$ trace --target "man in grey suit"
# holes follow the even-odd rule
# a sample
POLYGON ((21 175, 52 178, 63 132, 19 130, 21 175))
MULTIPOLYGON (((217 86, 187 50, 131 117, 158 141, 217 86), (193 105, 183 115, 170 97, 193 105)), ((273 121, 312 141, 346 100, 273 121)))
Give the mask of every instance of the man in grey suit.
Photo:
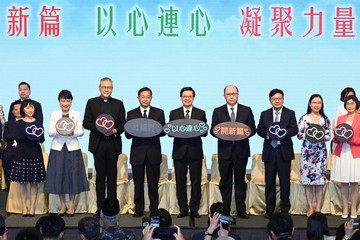
POLYGON ((107 77, 100 79, 99 89, 101 96, 89 99, 86 106, 83 123, 83 128, 90 130, 89 151, 93 153, 95 166, 97 175, 96 178, 96 183, 97 205, 98 209, 95 214, 95 217, 99 218, 105 196, 105 184, 107 191, 107 197, 117 199, 116 190, 117 166, 118 155, 122 153, 122 143, 120 134, 124 132, 125 116, 125 109, 122 101, 111 97, 113 87, 113 83, 111 79, 107 77), (108 114, 112 116, 114 120, 114 125, 107 134, 99 132, 96 127, 96 119, 101 114, 108 114))
MULTIPOLYGON (((237 216, 248 220, 249 216, 246 211, 246 207, 245 203, 247 186, 245 181, 246 167, 250 153, 249 138, 237 141, 229 141, 221 139, 218 139, 218 162, 221 179, 219 185, 223 201, 224 210, 222 215, 229 215, 231 202, 233 179, 234 177, 235 193, 235 197, 237 216)), ((213 131, 214 127, 220 123, 233 121, 242 123, 246 125, 251 129, 251 133, 250 137, 256 133, 256 129, 254 117, 251 108, 238 103, 239 92, 237 87, 233 85, 230 85, 224 88, 224 97, 226 101, 226 104, 214 109, 212 117, 211 134, 216 137, 213 131)))
MULTIPOLYGON (((132 167, 132 171, 135 189, 134 195, 135 211, 132 217, 139 217, 143 216, 144 206, 144 183, 145 169, 146 171, 148 190, 148 194, 150 202, 149 208, 151 213, 155 213, 158 208, 159 197, 158 192, 158 184, 160 176, 160 165, 162 161, 160 137, 165 136, 165 132, 162 132, 156 136, 147 138, 137 137, 133 136, 126 132, 126 137, 132 140, 130 155, 130 162, 132 167)), ((152 106, 150 106, 152 98, 152 90, 147 87, 143 87, 138 92, 138 99, 140 106, 132 110, 127 113, 127 121, 138 118, 148 118, 157 121, 161 126, 165 126, 165 118, 163 110, 152 106)))
POLYGON ((296 121, 295 112, 283 106, 284 100, 284 94, 282 90, 278 89, 272 89, 269 94, 269 99, 272 106, 271 108, 261 113, 259 124, 257 130, 258 135, 264 138, 263 150, 262 155, 262 160, 265 165, 265 188, 266 210, 265 218, 270 218, 274 213, 276 202, 276 175, 278 174, 280 182, 280 186, 281 194, 280 193, 281 203, 280 205, 282 213, 287 214, 291 207, 289 198, 290 192, 290 174, 291 162, 294 158, 293 143, 291 137, 295 136, 298 132, 297 122, 296 121), (286 130, 286 136, 279 141, 275 141, 269 138, 268 129, 273 122, 279 122, 279 125, 286 130))
MULTIPOLYGON (((190 214, 192 217, 199 218, 198 210, 200 206, 201 192, 201 178, 202 168, 203 150, 201 137, 185 138, 174 138, 172 156, 174 163, 176 182, 176 192, 179 208, 180 206, 180 212, 178 216, 180 218, 188 216, 188 210, 189 210, 186 186, 186 178, 188 167, 190 171, 191 188, 190 209, 190 214)), ((170 121, 187 118, 200 120, 206 123, 206 115, 204 111, 193 106, 193 102, 195 97, 195 91, 190 87, 183 87, 180 92, 180 96, 183 106, 170 112, 170 121)), ((207 132, 202 136, 203 137, 207 136, 207 132)))

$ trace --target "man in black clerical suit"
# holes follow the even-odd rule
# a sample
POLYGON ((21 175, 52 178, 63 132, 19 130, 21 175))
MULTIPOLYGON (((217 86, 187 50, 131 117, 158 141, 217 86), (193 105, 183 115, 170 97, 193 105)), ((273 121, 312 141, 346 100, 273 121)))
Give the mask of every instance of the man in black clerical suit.
MULTIPOLYGON (((20 99, 18 100, 22 101, 30 98, 31 90, 31 89, 30 85, 26 82, 20 82, 18 85, 18 92, 20 99)), ((43 124, 43 117, 42 108, 40 103, 32 99, 31 100, 33 101, 34 109, 34 114, 33 116, 36 120, 38 122, 42 124, 43 124)), ((13 108, 13 105, 16 101, 12 103, 11 104, 8 115, 8 121, 16 120, 12 112, 13 108)))
POLYGON ((283 106, 284 100, 284 94, 282 90, 278 89, 272 89, 269 94, 269 99, 272 106, 271 108, 261 113, 259 123, 257 130, 258 135, 264 138, 262 157, 262 159, 265 165, 265 187, 266 209, 265 218, 270 218, 274 212, 276 204, 276 174, 278 174, 280 182, 281 212, 287 214, 291 206, 289 198, 290 190, 290 174, 291 162, 294 158, 293 143, 291 137, 295 136, 298 132, 297 122, 296 121, 295 112, 283 106), (286 129, 286 134, 284 138, 279 141, 275 141, 269 138, 268 129, 273 122, 279 122, 280 127, 286 129))
MULTIPOLYGON (((249 138, 237 141, 229 141, 218 139, 218 162, 221 179, 219 185, 223 201, 224 210, 222 214, 226 215, 230 214, 231 197, 232 193, 233 178, 234 178, 235 192, 235 198, 237 215, 238 217, 247 219, 249 216, 246 211, 246 207, 245 203, 247 186, 245 181, 246 167, 250 153, 249 138)), ((226 104, 214 109, 212 119, 211 130, 211 134, 216 137, 213 132, 214 127, 220 123, 234 121, 242 123, 248 126, 251 130, 251 134, 249 137, 253 136, 256 132, 256 128, 253 114, 251 108, 238 103, 239 92, 237 86, 230 85, 224 88, 224 97, 226 101, 226 104)))
POLYGON ((105 195, 105 184, 106 182, 107 196, 109 198, 117 198, 116 191, 117 165, 118 155, 122 153, 122 143, 120 134, 124 132, 125 118, 125 109, 122 101, 111 97, 113 87, 113 83, 111 79, 107 77, 100 79, 99 89, 101 96, 89 99, 86 106, 83 123, 83 128, 90 130, 89 151, 93 153, 96 172, 96 183, 97 205, 98 209, 95 214, 96 218, 100 216, 100 212, 105 195), (101 114, 110 114, 114 119, 114 126, 110 131, 104 134, 98 131, 95 124, 97 117, 101 114))
MULTIPOLYGON (((156 136, 147 138, 135 137, 126 132, 126 138, 132 138, 132 142, 130 154, 130 161, 132 168, 132 173, 134 182, 135 190, 134 196, 135 210, 133 217, 139 217, 143 216, 144 207, 144 178, 146 170, 148 189, 148 194, 150 202, 149 208, 151 213, 155 213, 158 208, 159 199, 158 190, 158 184, 160 176, 160 165, 162 161, 160 138, 166 134, 163 132, 156 136)), ((165 126, 165 118, 163 110, 152 106, 150 106, 152 98, 152 90, 147 87, 143 87, 138 92, 138 99, 140 106, 132 110, 127 113, 127 121, 138 118, 148 118, 157 121, 161 126, 165 126)))
MULTIPOLYGON (((202 168, 203 150, 201 137, 187 138, 174 138, 172 156, 174 163, 176 182, 176 192, 179 208, 180 206, 180 212, 178 216, 180 218, 188 216, 189 206, 191 216, 196 218, 200 217, 198 211, 200 206, 201 192, 201 178, 202 168), (186 178, 188 167, 190 172, 191 188, 191 194, 190 203, 188 206, 188 202, 186 186, 186 178)), ((183 87, 180 92, 180 96, 183 106, 170 112, 170 121, 187 118, 200 120, 206 123, 206 115, 204 111, 193 106, 193 102, 195 97, 195 91, 190 87, 183 87)), ((201 136, 206 137, 207 132, 201 136)))
POLYGON ((15 125, 16 121, 20 119, 21 119, 20 111, 21 101, 22 100, 18 100, 14 102, 10 105, 13 107, 12 112, 14 118, 5 123, 3 135, 3 140, 6 142, 6 146, 3 152, 3 159, 2 163, 6 182, 8 187, 10 186, 10 181, 9 177, 10 177, 11 164, 14 159, 15 159, 16 155, 16 151, 17 143, 15 140, 16 133, 17 129, 15 125))

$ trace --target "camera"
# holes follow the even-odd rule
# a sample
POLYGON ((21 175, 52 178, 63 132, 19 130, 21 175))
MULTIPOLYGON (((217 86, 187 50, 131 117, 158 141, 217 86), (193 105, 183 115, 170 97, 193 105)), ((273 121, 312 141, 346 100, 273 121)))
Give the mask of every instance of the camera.
POLYGON ((227 216, 222 215, 220 218, 220 220, 219 220, 221 224, 232 225, 236 225, 236 219, 235 217, 227 216))
POLYGON ((152 236, 153 238, 164 239, 175 239, 173 235, 173 234, 177 232, 177 229, 173 227, 158 227, 156 228, 155 228, 152 236))
POLYGON ((360 227, 360 219, 354 219, 353 225, 353 229, 359 229, 360 227))
POLYGON ((151 216, 150 218, 146 217, 142 218, 142 226, 145 227, 149 224, 150 224, 155 227, 157 228, 160 227, 160 223, 159 218, 158 216, 151 216))

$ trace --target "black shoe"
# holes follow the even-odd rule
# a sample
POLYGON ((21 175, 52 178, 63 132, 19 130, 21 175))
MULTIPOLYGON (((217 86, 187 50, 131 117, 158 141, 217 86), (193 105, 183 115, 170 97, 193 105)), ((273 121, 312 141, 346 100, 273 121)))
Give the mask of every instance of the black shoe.
POLYGON ((177 218, 183 218, 187 216, 188 216, 188 212, 180 212, 177 216, 177 218))
POLYGON ((144 215, 143 212, 135 212, 133 215, 134 218, 142 217, 144 215))
POLYGON ((192 218, 200 218, 200 214, 199 216, 198 212, 191 212, 190 215, 192 218))
POLYGON ((75 213, 76 212, 73 213, 69 214, 71 213, 66 213, 66 216, 69 217, 73 217, 75 213))
POLYGON ((97 210, 93 215, 94 218, 100 218, 100 210, 97 210))
POLYGON ((273 216, 273 213, 271 212, 266 212, 264 216, 264 218, 269 219, 273 216))
POLYGON ((245 212, 238 212, 237 215, 237 217, 245 219, 249 219, 250 218, 249 214, 248 214, 245 212))

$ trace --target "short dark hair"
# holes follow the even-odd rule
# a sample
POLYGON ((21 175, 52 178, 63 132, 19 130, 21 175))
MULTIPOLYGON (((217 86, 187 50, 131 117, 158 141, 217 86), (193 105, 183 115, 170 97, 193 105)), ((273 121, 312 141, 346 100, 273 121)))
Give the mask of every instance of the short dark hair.
POLYGON ((72 93, 68 90, 64 89, 66 90, 62 90, 59 92, 58 99, 58 100, 63 99, 69 99, 73 100, 73 98, 72 93))
POLYGON ((149 91, 151 96, 152 96, 152 90, 148 87, 144 87, 138 90, 138 96, 140 96, 141 92, 145 91, 149 91))
POLYGON ((12 109, 10 110, 13 110, 15 105, 20 104, 21 106, 22 101, 21 100, 17 100, 15 101, 10 105, 12 105, 12 109))
POLYGON ((328 225, 326 216, 320 212, 315 212, 308 218, 307 225, 307 237, 309 240, 313 240, 322 239, 322 237, 323 235, 330 236, 329 230, 328 229, 328 225))
POLYGON ((185 87, 181 89, 180 92, 180 97, 182 97, 183 92, 186 91, 192 91, 193 93, 193 97, 195 97, 195 92, 193 88, 191 87, 185 87))
POLYGON ((18 88, 22 85, 26 85, 29 89, 30 90, 31 90, 31 86, 26 82, 23 81, 18 84, 18 88))
POLYGON ((271 99, 271 97, 278 93, 282 95, 284 98, 284 94, 282 90, 280 89, 274 88, 276 89, 272 89, 269 93, 269 99, 271 99))
POLYGON ((270 237, 272 231, 278 239, 281 238, 291 238, 293 231, 293 221, 290 215, 288 214, 280 213, 276 213, 271 217, 269 222, 267 226, 268 234, 270 237))
POLYGON ((359 109, 360 105, 358 98, 354 95, 349 95, 351 96, 347 96, 344 100, 344 108, 347 109, 346 107, 346 103, 350 100, 353 100, 356 104, 356 109, 359 109))
POLYGON ((20 230, 17 234, 14 240, 42 240, 43 238, 40 232, 35 228, 27 228, 20 230))
POLYGON ((80 232, 80 233, 84 235, 86 239, 90 240, 98 238, 100 234, 100 223, 98 219, 93 217, 83 217, 78 223, 78 228, 80 232))
POLYGON ((28 105, 33 106, 34 106, 34 104, 32 100, 30 99, 26 99, 22 101, 21 104, 20 109, 20 113, 21 117, 25 117, 25 115, 24 108, 28 106, 28 105))
POLYGON ((223 208, 223 203, 221 202, 215 202, 217 203, 213 203, 210 207, 210 213, 212 217, 215 214, 213 213, 218 213, 222 214, 223 212, 224 206, 223 208))
POLYGON ((343 89, 340 94, 340 101, 344 102, 345 98, 346 98, 349 92, 353 92, 356 97, 356 94, 355 90, 351 87, 347 87, 343 89))
POLYGON ((161 208, 157 210, 150 216, 158 216, 159 218, 159 223, 160 227, 171 227, 172 223, 172 219, 170 213, 165 209, 161 208))
POLYGON ((2 215, 0 213, 0 234, 1 236, 4 235, 6 229, 5 222, 5 221, 2 215))
POLYGON ((43 236, 44 237, 48 237, 53 238, 57 237, 64 231, 65 227, 65 221, 59 216, 55 214, 51 214, 49 215, 44 217, 41 222, 40 225, 40 230, 43 236))

